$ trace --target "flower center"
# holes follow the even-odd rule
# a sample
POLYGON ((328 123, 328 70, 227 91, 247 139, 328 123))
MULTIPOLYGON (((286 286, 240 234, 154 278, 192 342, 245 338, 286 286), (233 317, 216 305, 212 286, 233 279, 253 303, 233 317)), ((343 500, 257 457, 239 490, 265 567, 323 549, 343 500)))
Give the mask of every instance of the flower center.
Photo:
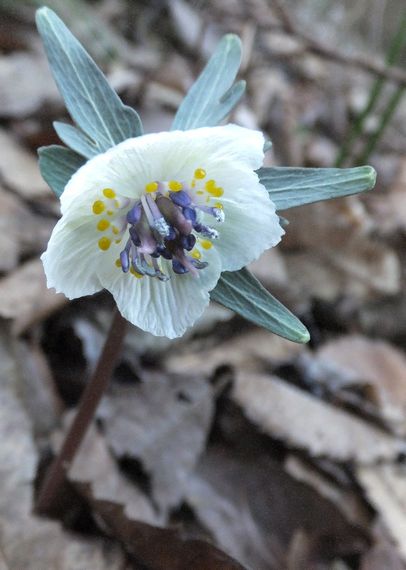
POLYGON ((219 237, 217 230, 204 223, 206 216, 211 216, 219 223, 224 221, 223 205, 219 200, 223 194, 223 189, 212 179, 208 180, 204 168, 197 168, 194 172, 194 177, 189 183, 177 180, 161 181, 150 181, 145 187, 140 199, 134 200, 121 196, 110 188, 103 189, 100 198, 93 203, 92 212, 98 219, 96 227, 101 236, 98 240, 98 246, 101 251, 106 251, 113 247, 117 248, 119 255, 115 262, 116 266, 124 272, 139 278, 146 276, 157 278, 162 281, 169 280, 171 272, 180 275, 190 273, 196 277, 208 264, 204 259, 204 252, 212 247, 212 241, 219 237))

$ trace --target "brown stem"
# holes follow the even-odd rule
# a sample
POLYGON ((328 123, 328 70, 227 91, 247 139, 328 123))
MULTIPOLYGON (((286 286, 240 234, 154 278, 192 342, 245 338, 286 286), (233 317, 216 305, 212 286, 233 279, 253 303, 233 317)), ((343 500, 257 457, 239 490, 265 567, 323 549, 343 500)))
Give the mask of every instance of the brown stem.
POLYGON ((121 350, 125 334, 127 322, 116 309, 109 332, 95 370, 82 395, 76 415, 69 429, 59 453, 49 468, 39 493, 36 508, 37 513, 44 514, 54 510, 67 473, 89 427, 101 399, 107 387, 121 350))

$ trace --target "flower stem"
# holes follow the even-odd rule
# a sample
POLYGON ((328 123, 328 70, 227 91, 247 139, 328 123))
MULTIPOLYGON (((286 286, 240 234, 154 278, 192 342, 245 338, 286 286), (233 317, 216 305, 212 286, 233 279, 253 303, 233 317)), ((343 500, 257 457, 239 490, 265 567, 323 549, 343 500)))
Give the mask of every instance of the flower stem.
POLYGON ((120 353, 125 335, 127 322, 116 309, 104 346, 95 370, 82 395, 76 415, 70 427, 59 452, 48 470, 43 484, 38 495, 36 506, 36 512, 46 514, 57 509, 58 501, 68 471, 92 421, 99 403, 107 387, 120 353))

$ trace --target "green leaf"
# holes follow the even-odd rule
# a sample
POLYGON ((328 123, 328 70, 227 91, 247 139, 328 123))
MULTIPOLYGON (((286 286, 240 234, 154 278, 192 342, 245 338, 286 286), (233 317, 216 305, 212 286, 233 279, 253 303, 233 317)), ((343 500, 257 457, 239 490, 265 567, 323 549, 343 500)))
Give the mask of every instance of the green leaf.
POLYGON ((221 277, 216 287, 211 293, 211 299, 231 309, 246 319, 280 336, 297 343, 306 343, 311 339, 307 330, 301 322, 263 287, 260 282, 245 268, 235 272, 224 272, 221 277))
POLYGON ((183 100, 177 112, 171 130, 186 130, 206 126, 214 126, 221 122, 230 112, 239 101, 245 90, 245 81, 239 81, 233 84, 241 62, 241 42, 237 35, 227 34, 222 39, 206 66, 183 100))
POLYGON ((118 96, 108 83, 104 75, 89 55, 56 14, 48 8, 44 7, 37 11, 36 18, 38 29, 43 41, 52 72, 70 115, 80 129, 97 144, 100 153, 127 139, 142 134, 142 127, 140 119, 135 110, 123 104, 118 96))
POLYGON ((86 158, 91 158, 101 152, 98 146, 81 131, 77 128, 71 125, 56 121, 53 124, 55 130, 62 141, 74 151, 86 158))
POLYGON ((39 166, 42 176, 59 199, 66 185, 72 176, 87 160, 70 149, 57 145, 38 148, 39 160, 39 166))
POLYGON ((370 190, 374 187, 376 179, 376 172, 371 166, 362 166, 360 167, 343 169, 333 168, 303 168, 281 167, 261 168, 257 171, 261 183, 268 189, 271 200, 276 204, 276 210, 283 210, 294 207, 324 200, 352 195, 370 190))

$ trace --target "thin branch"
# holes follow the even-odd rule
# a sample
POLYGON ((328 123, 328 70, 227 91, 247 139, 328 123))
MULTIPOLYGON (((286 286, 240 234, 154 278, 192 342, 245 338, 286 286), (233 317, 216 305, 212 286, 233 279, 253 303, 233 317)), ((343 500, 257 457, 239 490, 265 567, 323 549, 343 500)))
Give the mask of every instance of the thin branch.
POLYGON ((386 64, 362 55, 352 55, 339 52, 336 48, 330 48, 323 43, 304 33, 299 26, 295 24, 282 0, 272 0, 272 3, 276 9, 280 18, 283 28, 285 32, 298 38, 303 42, 305 51, 312 53, 316 55, 347 66, 356 67, 365 71, 376 75, 406 87, 406 74, 401 68, 395 67, 387 67, 386 64))
POLYGON ((48 471, 38 496, 36 507, 37 513, 46 514, 56 509, 66 475, 81 444, 89 426, 93 419, 99 403, 108 385, 121 350, 125 334, 127 322, 116 309, 108 335, 95 370, 91 379, 88 383, 81 398, 77 413, 69 429, 62 446, 57 456, 54 460, 48 471))

